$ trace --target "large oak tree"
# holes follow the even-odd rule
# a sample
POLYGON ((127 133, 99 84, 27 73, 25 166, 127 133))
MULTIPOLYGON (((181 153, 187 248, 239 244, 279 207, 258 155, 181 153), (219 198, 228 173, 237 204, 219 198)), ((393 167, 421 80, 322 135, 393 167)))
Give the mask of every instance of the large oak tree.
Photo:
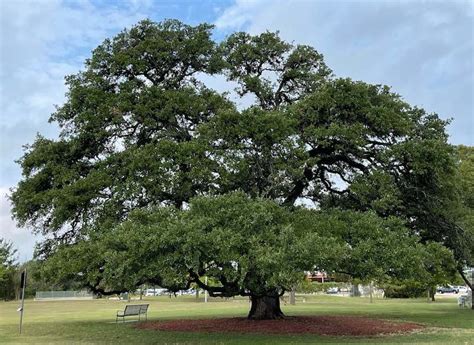
MULTIPOLYGON (((76 252, 68 272, 80 272, 91 289, 106 294, 146 282, 157 282, 174 289, 196 283, 216 295, 250 295, 253 300, 250 318, 279 317, 280 311, 275 298, 287 288, 294 273, 309 268, 337 269, 324 260, 323 252, 331 249, 309 246, 314 250, 296 264, 287 254, 276 255, 279 244, 289 243, 305 254, 308 248, 297 244, 312 242, 303 236, 324 236, 320 227, 307 225, 308 235, 294 224, 290 215, 276 216, 279 212, 290 212, 300 202, 318 209, 314 223, 318 224, 326 212, 342 223, 325 231, 335 253, 341 248, 352 248, 353 235, 345 236, 356 218, 363 214, 363 221, 379 238, 379 250, 391 250, 385 240, 394 231, 411 243, 414 236, 456 247, 449 234, 459 231, 445 210, 456 195, 452 183, 456 162, 453 149, 447 142, 446 122, 420 108, 412 107, 387 87, 335 77, 325 63, 321 54, 310 46, 286 44, 277 34, 267 32, 256 36, 236 32, 219 44, 211 39, 211 25, 190 26, 173 20, 157 23, 144 21, 104 42, 94 50, 83 71, 66 78, 68 89, 67 100, 50 118, 61 127, 60 138, 53 140, 39 136, 19 161, 23 169, 23 178, 11 195, 14 215, 20 225, 27 225, 47 237, 38 250, 40 257, 76 252), (251 220, 264 216, 251 208, 268 207, 275 218, 254 234, 260 239, 248 247, 244 233, 253 227, 243 215, 230 220, 207 216, 203 207, 192 205, 206 204, 199 197, 226 195, 238 190, 251 200, 237 204, 248 210, 251 220), (220 76, 237 85, 236 95, 252 101, 248 107, 238 107, 231 96, 209 88, 204 82, 212 76, 220 76), (114 258, 128 263, 142 274, 138 277, 126 269, 107 274, 107 257, 100 255, 88 258, 92 253, 121 251, 120 242, 127 250, 114 258), (249 260, 249 252, 261 245, 261 255, 275 255, 273 266, 259 265, 258 255, 253 269, 241 273, 238 255, 249 260), (133 246, 141 243, 149 249, 148 260, 137 260, 133 246), (216 276, 219 287, 203 286, 202 276, 216 276), (334 216, 335 208, 351 212, 352 216, 342 221, 340 215, 334 216), (208 253, 199 256, 201 245, 213 248, 215 257, 208 253), (215 238, 216 224, 228 235, 215 238), (282 281, 271 278, 281 270, 282 281), (118 282, 125 277, 130 277, 129 285, 118 282), (178 232, 181 240, 170 244, 178 232), (108 238, 121 238, 119 242, 111 243, 108 238), (127 242, 137 233, 137 242, 127 242), (285 210, 277 210, 263 199, 285 210), (157 224, 147 226, 147 219, 157 224), (286 233, 292 228, 294 238, 286 233)), ((403 273, 395 267, 379 267, 375 256, 366 258, 373 266, 363 269, 332 259, 354 275, 403 273)), ((208 207, 221 211, 210 198, 208 207)), ((378 243, 375 239, 367 249, 368 254, 378 243)), ((225 196, 218 202, 227 205, 225 196)))

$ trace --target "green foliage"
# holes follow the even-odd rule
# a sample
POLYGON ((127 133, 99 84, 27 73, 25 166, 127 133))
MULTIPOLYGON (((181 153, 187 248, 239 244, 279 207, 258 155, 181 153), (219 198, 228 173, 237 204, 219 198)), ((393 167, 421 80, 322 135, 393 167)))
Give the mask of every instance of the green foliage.
POLYGON ((384 297, 389 298, 416 298, 423 297, 427 295, 427 288, 421 283, 417 281, 405 281, 402 285, 398 285, 388 284, 381 287, 384 289, 384 297))
MULTIPOLYGON (((35 260, 33 259, 18 266, 17 273, 18 278, 23 270, 27 269, 27 279, 25 293, 26 298, 35 297, 37 291, 48 291, 53 290, 55 291, 80 290, 84 289, 80 282, 73 279, 52 279, 44 273, 46 265, 42 260, 35 260)), ((21 283, 17 280, 17 287, 21 283)))
POLYGON ((17 265, 16 260, 16 254, 17 250, 13 248, 13 244, 9 242, 2 238, 0 238, 0 299, 7 300, 15 298, 15 277, 17 265))
POLYGON ((411 277, 420 275, 423 257, 417 237, 411 235, 400 220, 380 218, 373 213, 333 210, 319 211, 300 208, 289 210, 268 199, 250 198, 241 192, 217 197, 203 197, 192 199, 187 210, 178 210, 173 207, 138 210, 130 214, 129 220, 111 230, 97 229, 88 234, 89 239, 72 246, 62 248, 48 260, 47 265, 51 278, 77 280, 101 293, 127 291, 147 282, 168 288, 172 291, 189 288, 193 283, 209 291, 212 296, 230 297, 235 295, 250 296, 278 295, 290 289, 303 278, 304 272, 323 268, 327 270, 345 273, 367 280, 386 280, 395 277, 411 277), (204 284, 204 276, 217 284, 204 284))
POLYGON ((330 77, 331 71, 323 61, 323 56, 310 46, 299 45, 295 47, 279 38, 277 34, 268 32, 255 36, 242 32, 238 32, 227 38, 220 46, 220 51, 224 58, 223 62, 224 72, 228 79, 237 82, 240 86, 236 91, 242 96, 249 93, 255 95, 261 108, 266 109, 271 109, 290 104, 318 89, 320 85, 330 77))
POLYGON ((222 286, 210 290, 219 295, 278 293, 298 280, 305 269, 320 268, 342 272, 363 280, 372 279, 410 278, 424 268, 427 253, 420 242, 439 242, 451 249, 458 263, 470 261, 469 231, 459 227, 457 216, 461 199, 456 182, 457 160, 454 148, 447 143, 446 122, 420 108, 410 106, 388 87, 335 77, 315 48, 283 42, 276 32, 257 35, 234 33, 218 45, 211 39, 211 25, 190 26, 171 19, 157 24, 146 20, 102 43, 86 62, 84 70, 67 78, 67 101, 50 117, 62 129, 57 141, 39 136, 19 160, 24 176, 12 193, 13 214, 20 225, 27 225, 46 236, 37 253, 51 262, 50 276, 80 281, 104 294, 131 289, 146 282, 177 288, 198 282, 204 274, 219 280, 222 286), (238 84, 237 94, 251 96, 253 104, 240 110, 230 96, 206 87, 203 81, 211 75, 220 75, 238 84), (295 209, 295 204, 305 199, 320 211, 295 209), (248 200, 234 192, 239 191, 256 201, 248 200))
POLYGON ((53 256, 50 260, 53 273, 62 268, 66 272, 81 272, 91 285, 98 278, 103 288, 112 287, 129 291, 144 279, 174 290, 186 288, 193 282, 210 291, 212 295, 228 296, 253 294, 262 295, 269 293, 278 294, 317 262, 325 264, 331 261, 338 252, 338 244, 329 238, 325 240, 315 231, 309 231, 292 224, 293 213, 271 201, 249 199, 242 194, 233 194, 228 196, 193 199, 188 210, 180 212, 174 208, 159 208, 147 211, 137 211, 131 214, 129 220, 105 235, 101 230, 99 238, 92 237, 89 243, 83 242, 63 252, 64 256, 53 256), (203 276, 218 280, 220 287, 204 286, 203 276), (73 257, 84 257, 84 261, 69 260, 73 257), (322 252, 310 250, 313 245, 318 246, 322 252), (103 267, 99 275, 94 268, 98 266, 103 267), (87 255, 92 245, 98 249, 87 255), (75 266, 67 268, 67 262, 75 266), (53 260, 60 260, 54 265, 53 260))
POLYGON ((457 264, 452 252, 438 243, 430 242, 423 247, 424 252, 425 252, 423 264, 426 273, 418 278, 418 282, 426 287, 434 287, 438 285, 444 285, 457 279, 457 264))
POLYGON ((419 251, 421 260, 415 264, 421 266, 418 274, 411 277, 405 277, 404 281, 398 278, 382 282, 382 287, 385 292, 385 296, 389 298, 413 298, 426 296, 428 290, 435 291, 437 285, 444 285, 458 281, 457 264, 452 251, 443 246, 440 243, 430 242, 422 246, 418 246, 417 250, 419 251))
POLYGON ((461 197, 461 204, 458 213, 456 214, 458 222, 464 231, 459 233, 458 237, 460 237, 461 246, 463 249, 462 257, 464 258, 464 264, 474 266, 474 184, 474 147, 460 146, 458 148, 458 169, 459 173, 458 177, 459 189, 461 197))

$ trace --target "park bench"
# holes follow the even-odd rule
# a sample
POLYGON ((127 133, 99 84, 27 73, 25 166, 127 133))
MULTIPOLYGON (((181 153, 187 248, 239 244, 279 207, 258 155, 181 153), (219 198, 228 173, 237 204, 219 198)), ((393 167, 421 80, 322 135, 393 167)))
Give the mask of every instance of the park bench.
POLYGON ((124 310, 122 311, 117 311, 116 318, 116 323, 120 317, 122 318, 123 322, 125 321, 125 317, 130 316, 138 316, 138 320, 140 320, 141 315, 145 315, 145 320, 147 320, 147 312, 149 304, 144 304, 140 305, 126 305, 124 310))

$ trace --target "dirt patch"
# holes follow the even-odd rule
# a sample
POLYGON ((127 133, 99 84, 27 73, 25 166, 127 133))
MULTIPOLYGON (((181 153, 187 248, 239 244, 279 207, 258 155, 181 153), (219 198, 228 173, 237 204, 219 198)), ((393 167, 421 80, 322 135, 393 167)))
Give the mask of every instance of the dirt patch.
POLYGON ((424 328, 424 326, 414 323, 398 322, 361 317, 343 316, 302 316, 300 317, 288 317, 282 320, 266 320, 252 321, 242 318, 200 319, 175 320, 165 321, 151 321, 138 324, 136 327, 142 329, 150 329, 166 331, 189 332, 203 332, 224 333, 228 332, 239 333, 284 334, 292 335, 295 334, 311 334, 335 336, 372 336, 385 334, 402 333, 410 332, 424 328))

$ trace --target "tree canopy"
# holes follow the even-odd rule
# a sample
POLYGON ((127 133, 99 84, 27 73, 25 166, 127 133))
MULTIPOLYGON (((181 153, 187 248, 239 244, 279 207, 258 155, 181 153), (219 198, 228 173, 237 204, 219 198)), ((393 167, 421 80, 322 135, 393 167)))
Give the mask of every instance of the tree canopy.
MULTIPOLYGON (((349 264, 337 259, 323 261, 325 255, 333 255, 350 243, 341 232, 357 230, 357 220, 368 227, 353 235, 373 239, 363 263, 351 254, 350 274, 363 276, 369 272, 396 272, 397 261, 377 261, 376 242, 383 248, 387 240, 404 229, 409 229, 408 239, 419 237, 424 242, 440 242, 454 250, 458 244, 449 240, 451 234, 463 231, 455 227, 450 205, 457 196, 453 180, 457 170, 455 149, 447 143, 446 122, 420 108, 411 106, 388 87, 335 77, 320 53, 310 46, 288 44, 275 33, 266 32, 255 36, 241 32, 232 34, 220 43, 213 41, 210 25, 189 26, 173 19, 159 23, 146 20, 104 42, 94 50, 83 71, 65 78, 68 89, 66 101, 50 118, 62 128, 59 139, 37 138, 19 161, 23 170, 23 178, 12 192, 13 213, 19 224, 28 226, 47 237, 37 253, 46 257, 58 252, 79 250, 85 255, 71 260, 69 272, 82 272, 87 268, 95 278, 87 280, 91 287, 102 291, 129 288, 118 281, 127 276, 131 285, 146 281, 158 281, 171 287, 178 283, 199 282, 201 274, 209 274, 210 259, 199 255, 199 246, 214 246, 215 260, 223 260, 222 272, 232 272, 216 293, 231 294, 225 284, 243 278, 235 265, 251 255, 250 232, 262 238, 254 277, 265 291, 280 291, 287 287, 286 279, 292 279, 306 267, 338 262, 343 269, 349 264), (111 255, 143 273, 137 278, 122 264, 123 271, 108 275, 107 268, 100 263, 101 254, 93 259, 84 247, 106 245, 106 248, 126 248, 127 255, 111 255), (210 77, 223 78, 236 85, 236 96, 252 100, 248 107, 238 106, 231 95, 208 88, 205 81, 210 77), (314 226, 309 221, 303 227, 294 222, 295 206, 302 203, 315 207, 314 226), (218 228, 221 202, 239 215, 238 222, 218 228), (132 247, 139 243, 153 252, 161 248, 170 256, 150 255, 148 261, 137 261, 132 247), (320 237, 325 214, 343 222, 325 227, 327 243, 336 243, 330 249, 320 237), (265 219, 267 212, 272 215, 268 224, 259 228, 258 217, 265 219), (314 243, 312 254, 299 243, 314 243), (305 266, 297 258, 300 251, 305 254, 305 266), (389 229, 400 229, 393 233, 383 230, 386 221, 389 229), (231 194, 238 190, 250 200, 231 194), (241 206, 243 210, 233 208, 229 199, 241 206), (203 205, 217 212, 207 215, 203 205), (293 259, 285 249, 285 242, 290 246, 293 259), (281 272, 281 282, 272 276, 281 272), (191 264, 193 272, 183 269, 191 264)), ((239 281, 232 292, 258 291, 239 281)))
MULTIPOLYGON (((249 197, 242 193, 232 193, 222 196, 193 198, 187 210, 179 210, 171 206, 130 212, 129 218, 111 231, 96 229, 88 234, 87 239, 72 247, 63 247, 50 260, 51 277, 66 277, 72 280, 79 280, 95 291, 102 293, 129 291, 146 282, 168 287, 172 291, 187 289, 192 283, 208 291, 211 296, 229 297, 237 295, 248 296, 258 303, 263 299, 271 300, 278 306, 278 297, 303 278, 306 271, 317 269, 346 273, 367 280, 385 280, 394 277, 399 279, 423 276, 425 251, 423 247, 398 218, 383 219, 372 212, 357 212, 337 210, 323 211, 309 210, 301 207, 291 210, 267 199, 249 197), (218 285, 207 285, 203 277, 211 277, 218 285)), ((248 315, 255 318, 270 318, 267 312, 276 317, 279 312, 278 307, 274 315, 272 309, 248 315)))

